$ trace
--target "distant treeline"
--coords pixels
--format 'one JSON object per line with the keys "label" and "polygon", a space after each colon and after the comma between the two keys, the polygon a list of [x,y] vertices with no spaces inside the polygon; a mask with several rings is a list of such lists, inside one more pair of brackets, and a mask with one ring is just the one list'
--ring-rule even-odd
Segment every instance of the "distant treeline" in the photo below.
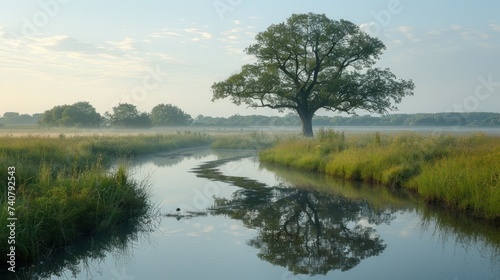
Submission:
{"label": "distant treeline", "polygon": [[35,114],[32,116],[25,114],[21,115],[15,112],[7,112],[0,119],[0,126],[7,126],[36,125],[44,127],[128,127],[145,128],[153,126],[177,126],[192,125],[192,117],[174,105],[168,104],[160,104],[156,106],[149,112],[139,112],[135,105],[124,103],[113,107],[111,112],[107,112],[103,115],[99,114],[93,106],[87,102],[78,102],[71,105],[65,105],[55,106],[51,109],[39,114]]}
{"label": "distant treeline", "polygon": [[10,125],[21,126],[29,126],[36,125],[42,115],[41,113],[31,115],[27,114],[22,114],[15,112],[7,112],[3,114],[3,117],[0,117],[0,126]]}
{"label": "distant treeline", "polygon": [[[476,126],[491,127],[500,126],[500,113],[479,113],[473,112],[471,113],[439,113],[429,114],[425,113],[413,114],[395,114],[377,117],[367,115],[365,116],[351,116],[347,117],[337,116],[333,117],[323,116],[317,116],[313,118],[313,125],[316,126]],[[301,122],[299,118],[296,114],[291,113],[282,117],[276,116],[270,116],[254,115],[246,116],[234,115],[228,118],[204,116],[200,115],[194,119],[193,125],[200,126],[301,126]]]}
{"label": "distant treeline", "polygon": [[[245,116],[235,115],[228,117],[215,117],[199,115],[194,119],[175,105],[167,104],[160,104],[156,106],[149,112],[139,112],[133,104],[121,104],[112,108],[112,112],[107,112],[103,115],[98,114],[94,107],[87,102],[78,102],[71,105],[56,106],[42,113],[30,115],[13,112],[7,112],[0,119],[0,126],[31,126],[35,125],[44,126],[85,127],[134,127],[169,126],[230,126],[237,127],[260,126],[301,126],[301,122],[297,114],[291,113],[284,116],[274,116],[252,115]],[[470,113],[444,113],[394,114],[382,116],[350,116],[346,117],[338,116],[333,117],[323,116],[317,116],[313,118],[313,126],[458,126],[481,127],[500,127],[500,113],[472,112]]]}

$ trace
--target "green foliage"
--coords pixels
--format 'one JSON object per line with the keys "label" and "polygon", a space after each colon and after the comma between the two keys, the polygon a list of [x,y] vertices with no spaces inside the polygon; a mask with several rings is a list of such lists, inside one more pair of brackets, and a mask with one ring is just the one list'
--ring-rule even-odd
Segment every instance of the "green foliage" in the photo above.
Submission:
{"label": "green foliage", "polygon": [[35,114],[31,115],[27,114],[20,114],[16,112],[5,112],[1,118],[0,116],[0,126],[5,125],[36,125],[42,114]]}
{"label": "green foliage", "polygon": [[432,164],[424,164],[421,173],[410,181],[409,186],[415,189],[428,201],[432,201],[469,212],[476,216],[485,217],[489,219],[500,219],[500,147],[498,139],[477,135],[466,139],[460,139],[457,144],[459,147],[455,148],[450,156],[441,159]]}
{"label": "green foliage", "polygon": [[42,114],[38,123],[43,126],[60,126],[71,127],[75,126],[82,127],[95,127],[100,125],[102,118],[100,114],[96,112],[95,108],[87,102],[77,102],[72,105],[68,105],[56,106],[51,109],[46,111]]}
{"label": "green foliage", "polygon": [[178,107],[174,105],[168,104],[159,104],[153,108],[151,112],[151,116],[152,124],[156,126],[184,125],[189,125],[192,121],[192,117],[188,114],[183,111]]}
{"label": "green foliage", "polygon": [[323,154],[327,154],[334,151],[339,152],[345,149],[346,145],[345,136],[344,132],[339,133],[334,131],[333,129],[328,129],[326,130],[322,128],[318,130],[316,138],[320,144],[318,147],[322,149],[321,152]]}
{"label": "green foliage", "polygon": [[401,133],[393,135],[384,135],[379,133],[364,135],[350,135],[346,137],[331,130],[319,130],[317,138],[313,140],[302,139],[285,141],[259,154],[262,161],[326,174],[347,179],[376,183],[396,187],[403,187],[415,190],[427,201],[438,203],[469,213],[475,216],[493,220],[500,218],[500,208],[498,202],[500,198],[500,142],[498,137],[479,134],[466,136],[436,135],[409,133]]}
{"label": "green foliage", "polygon": [[112,114],[108,114],[109,119],[112,126],[123,127],[151,127],[152,123],[150,118],[148,114],[143,112],[143,113],[138,112],[136,106],[132,104],[123,103],[116,106],[112,108],[113,112]]}

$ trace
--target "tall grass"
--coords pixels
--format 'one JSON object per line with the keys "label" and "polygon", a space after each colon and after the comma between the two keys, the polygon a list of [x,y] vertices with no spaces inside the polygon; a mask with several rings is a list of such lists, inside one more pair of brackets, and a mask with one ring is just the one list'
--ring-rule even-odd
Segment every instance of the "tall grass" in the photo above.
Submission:
{"label": "tall grass", "polygon": [[[197,133],[182,133],[167,135],[106,136],[44,137],[40,136],[20,137],[0,137],[0,182],[7,182],[8,173],[6,167],[13,165],[16,169],[16,193],[15,215],[17,219],[16,228],[16,263],[30,262],[50,254],[58,248],[90,235],[106,232],[118,226],[143,217],[152,207],[149,203],[147,186],[130,180],[126,165],[121,163],[114,173],[109,171],[110,163],[119,159],[154,152],[210,144],[213,140],[209,136]],[[5,187],[0,189],[0,219],[7,222],[7,192]],[[9,229],[5,226],[0,228],[0,240],[7,240]],[[8,242],[0,242],[0,252],[8,252]],[[6,265],[5,254],[1,256],[2,267]]]}
{"label": "tall grass", "polygon": [[481,216],[490,219],[500,219],[500,145],[497,141],[488,146],[486,138],[477,143],[473,143],[456,150],[446,158],[443,158],[431,164],[427,163],[423,165],[422,172],[415,177],[411,179],[407,186],[416,190],[428,201],[435,201],[471,213],[476,216]]}
{"label": "tall grass", "polygon": [[403,187],[414,190],[427,201],[440,204],[480,217],[492,220],[500,220],[500,148],[500,137],[480,134],[468,135],[438,135],[411,133],[387,134],[354,134],[346,136],[344,134],[332,131],[320,130],[315,139],[304,139],[285,141],[272,148],[261,152],[260,157],[262,161],[325,174],[351,180],[363,181],[397,187]]}

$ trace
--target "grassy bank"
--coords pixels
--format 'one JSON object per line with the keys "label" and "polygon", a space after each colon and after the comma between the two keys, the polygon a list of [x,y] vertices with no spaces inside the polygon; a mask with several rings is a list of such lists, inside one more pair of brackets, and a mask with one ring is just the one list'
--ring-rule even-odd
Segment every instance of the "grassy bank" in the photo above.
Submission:
{"label": "grassy bank", "polygon": [[297,139],[285,141],[270,149],[261,152],[260,157],[262,161],[310,171],[319,172],[346,179],[364,181],[397,187],[401,186],[416,191],[424,200],[468,213],[474,216],[496,221],[500,220],[500,141],[500,137],[479,134],[469,135],[438,135],[411,133],[389,134],[360,134],[345,135],[332,130],[318,132],[316,139]]}
{"label": "grassy bank", "polygon": [[[148,198],[147,186],[130,180],[126,164],[120,164],[116,171],[109,172],[109,165],[116,160],[149,153],[210,144],[213,140],[207,135],[195,133],[180,133],[169,135],[103,136],[47,137],[40,136],[22,137],[0,137],[0,180],[4,185],[0,192],[1,205],[0,210],[0,219],[3,225],[0,229],[0,247],[2,267],[6,267],[6,253],[11,245],[7,241],[11,231],[4,225],[10,215],[7,206],[11,206],[15,209],[13,216],[17,218],[15,230],[16,266],[45,257],[58,248],[92,234],[105,233],[120,225],[140,219],[151,209]],[[15,166],[15,190],[7,194],[8,169]],[[7,197],[15,193],[15,204],[7,205]]]}

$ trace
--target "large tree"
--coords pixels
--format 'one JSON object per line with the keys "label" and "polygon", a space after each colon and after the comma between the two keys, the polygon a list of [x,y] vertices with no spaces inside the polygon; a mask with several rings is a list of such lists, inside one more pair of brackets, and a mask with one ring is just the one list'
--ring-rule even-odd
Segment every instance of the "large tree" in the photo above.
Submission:
{"label": "large tree", "polygon": [[385,48],[384,44],[378,39],[370,36],[353,23],[345,20],[332,20],[322,14],[294,14],[283,23],[271,25],[267,30],[256,35],[256,43],[245,49],[246,53],[255,57],[256,63],[243,65],[241,71],[220,82],[212,84],[213,100],[229,98],[237,105],[244,103],[250,107],[266,107],[282,111],[288,109],[297,112],[302,122],[304,136],[313,136],[312,118],[319,109],[350,113],[354,113],[357,108],[376,113],[385,113],[389,110],[397,109],[392,103],[400,103],[404,96],[411,95],[414,85],[412,81],[398,80],[390,70],[375,68],[374,65]]}

